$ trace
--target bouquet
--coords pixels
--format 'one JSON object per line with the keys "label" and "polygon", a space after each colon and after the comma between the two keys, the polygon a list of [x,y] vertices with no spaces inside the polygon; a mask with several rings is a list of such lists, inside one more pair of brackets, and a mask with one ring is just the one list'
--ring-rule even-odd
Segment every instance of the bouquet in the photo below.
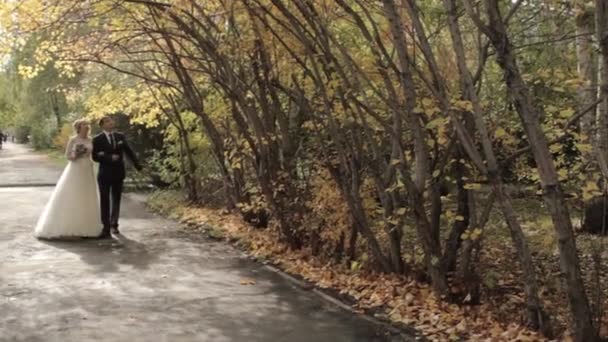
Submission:
{"label": "bouquet", "polygon": [[85,145],[83,144],[76,144],[74,148],[74,152],[76,157],[77,158],[81,157],[87,153],[87,149]]}

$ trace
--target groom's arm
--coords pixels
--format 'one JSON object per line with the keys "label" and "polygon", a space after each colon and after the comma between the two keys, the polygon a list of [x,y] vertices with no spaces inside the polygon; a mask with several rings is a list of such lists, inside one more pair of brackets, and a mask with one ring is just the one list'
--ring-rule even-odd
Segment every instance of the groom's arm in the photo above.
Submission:
{"label": "groom's arm", "polygon": [[124,150],[127,155],[132,162],[134,166],[137,170],[141,170],[142,168],[136,155],[128,143],[124,135],[122,136],[122,140],[124,143]]}
{"label": "groom's arm", "polygon": [[95,162],[100,163],[107,163],[111,162],[111,156],[108,155],[103,151],[100,148],[98,139],[94,139],[93,141],[93,145],[92,158]]}

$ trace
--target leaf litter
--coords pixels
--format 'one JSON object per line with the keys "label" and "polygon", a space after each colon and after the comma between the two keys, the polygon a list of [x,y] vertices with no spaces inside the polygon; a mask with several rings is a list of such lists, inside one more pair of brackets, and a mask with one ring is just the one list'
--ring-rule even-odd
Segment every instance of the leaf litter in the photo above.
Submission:
{"label": "leaf litter", "polygon": [[[299,276],[320,288],[332,290],[354,301],[353,307],[355,311],[368,313],[387,320],[396,325],[407,325],[419,331],[430,341],[522,341],[547,341],[543,336],[512,319],[505,319],[495,307],[496,303],[491,302],[473,306],[451,304],[440,300],[434,295],[430,286],[407,277],[387,274],[360,272],[353,272],[350,268],[321,261],[315,258],[309,250],[292,251],[279,242],[276,231],[272,229],[261,230],[253,228],[236,215],[205,208],[190,207],[181,211],[181,221],[189,226],[189,229],[202,231],[209,226],[222,232],[225,239],[247,249],[251,256],[258,259],[267,260],[286,272]],[[515,307],[523,305],[523,299],[519,293],[509,293],[503,297],[503,306],[508,305]],[[255,285],[255,281],[243,278],[239,283],[244,286]],[[510,280],[499,280],[505,286]]]}

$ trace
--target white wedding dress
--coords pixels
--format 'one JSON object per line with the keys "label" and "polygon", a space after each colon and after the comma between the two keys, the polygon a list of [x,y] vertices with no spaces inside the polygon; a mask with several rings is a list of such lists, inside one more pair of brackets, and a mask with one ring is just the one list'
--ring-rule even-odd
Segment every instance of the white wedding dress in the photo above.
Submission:
{"label": "white wedding dress", "polygon": [[97,184],[93,164],[91,158],[92,140],[79,137],[72,137],[66,148],[66,157],[73,156],[78,145],[83,145],[86,149],[86,153],[75,160],[71,160],[63,172],[34,230],[34,235],[38,238],[46,239],[78,237],[97,237],[101,232],[101,227],[99,199]]}

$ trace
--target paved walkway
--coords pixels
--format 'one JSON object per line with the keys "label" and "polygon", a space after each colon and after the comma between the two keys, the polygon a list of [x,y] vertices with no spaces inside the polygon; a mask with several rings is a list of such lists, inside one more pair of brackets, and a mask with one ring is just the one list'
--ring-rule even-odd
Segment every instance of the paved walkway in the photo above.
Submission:
{"label": "paved walkway", "polygon": [[33,153],[31,149],[23,145],[18,145],[10,143],[4,143],[3,147],[0,151],[0,187],[29,185],[32,186],[41,186],[54,184],[61,174],[61,169],[57,168],[57,163],[44,156]]}
{"label": "paved walkway", "polygon": [[[20,145],[6,144],[0,155],[0,341],[21,341],[70,342],[101,341],[154,342],[203,341],[216,342],[239,341],[297,342],[388,341],[371,323],[326,303],[313,294],[298,288],[274,273],[243,257],[238,251],[223,243],[207,241],[195,235],[181,231],[174,222],[150,214],[134,196],[128,196],[123,207],[123,238],[111,241],[41,242],[31,236],[32,229],[53,188],[39,185],[53,183],[59,176],[56,164]],[[241,279],[254,279],[255,285],[241,285]]]}

